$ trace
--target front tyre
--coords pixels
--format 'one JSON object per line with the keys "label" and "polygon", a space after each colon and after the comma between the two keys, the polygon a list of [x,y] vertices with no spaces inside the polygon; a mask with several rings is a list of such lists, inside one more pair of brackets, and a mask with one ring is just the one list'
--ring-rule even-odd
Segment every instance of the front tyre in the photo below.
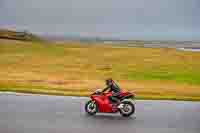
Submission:
{"label": "front tyre", "polygon": [[124,117],[128,117],[135,113],[135,106],[132,102],[128,101],[122,101],[121,105],[122,104],[123,104],[123,108],[119,109],[120,114]]}
{"label": "front tyre", "polygon": [[98,109],[98,108],[95,102],[91,100],[89,101],[85,104],[85,112],[86,112],[90,115],[95,115],[97,113]]}

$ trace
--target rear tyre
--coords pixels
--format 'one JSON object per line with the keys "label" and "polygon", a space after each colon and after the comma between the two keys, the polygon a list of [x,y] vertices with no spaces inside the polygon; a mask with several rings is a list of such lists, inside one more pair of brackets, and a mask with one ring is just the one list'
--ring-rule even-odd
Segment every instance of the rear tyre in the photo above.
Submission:
{"label": "rear tyre", "polygon": [[90,115],[95,115],[97,113],[98,109],[98,108],[95,102],[91,100],[89,101],[85,104],[85,112]]}
{"label": "rear tyre", "polygon": [[132,102],[128,101],[124,101],[121,103],[125,106],[123,108],[119,109],[120,114],[124,117],[128,117],[135,113],[135,106]]}

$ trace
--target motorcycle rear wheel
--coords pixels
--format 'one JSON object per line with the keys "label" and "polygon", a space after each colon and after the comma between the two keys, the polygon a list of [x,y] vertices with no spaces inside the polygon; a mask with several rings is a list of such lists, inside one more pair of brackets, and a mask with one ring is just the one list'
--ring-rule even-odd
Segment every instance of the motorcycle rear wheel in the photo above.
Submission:
{"label": "motorcycle rear wheel", "polygon": [[135,106],[132,102],[128,101],[122,101],[121,105],[122,104],[125,106],[121,109],[119,109],[120,114],[124,117],[128,117],[135,113]]}

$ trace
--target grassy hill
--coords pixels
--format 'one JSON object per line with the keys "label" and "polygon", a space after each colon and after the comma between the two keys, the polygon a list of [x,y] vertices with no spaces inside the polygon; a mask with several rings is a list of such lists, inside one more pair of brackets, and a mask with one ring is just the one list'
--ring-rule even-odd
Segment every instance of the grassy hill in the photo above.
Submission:
{"label": "grassy hill", "polygon": [[194,52],[177,51],[176,49],[162,48],[134,48],[116,47],[101,45],[82,45],[82,43],[77,43],[73,42],[56,45],[40,45],[46,43],[42,42],[26,42],[22,41],[0,40],[0,91],[11,91],[35,93],[53,94],[62,95],[73,95],[84,96],[90,94],[97,87],[103,87],[105,78],[111,77],[119,82],[123,89],[136,92],[138,98],[159,99],[200,100],[200,70],[199,72],[200,64],[200,53]]}
{"label": "grassy hill", "polygon": [[43,39],[38,36],[35,35],[31,33],[25,32],[18,32],[10,30],[4,29],[0,29],[0,39],[8,39],[15,40],[30,41],[42,41]]}

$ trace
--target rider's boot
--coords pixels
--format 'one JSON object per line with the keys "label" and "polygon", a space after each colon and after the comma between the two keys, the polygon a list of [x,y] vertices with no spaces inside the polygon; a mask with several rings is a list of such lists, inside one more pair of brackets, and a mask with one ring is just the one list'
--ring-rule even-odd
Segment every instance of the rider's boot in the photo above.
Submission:
{"label": "rider's boot", "polygon": [[119,104],[118,107],[118,109],[122,109],[123,108],[123,104]]}
{"label": "rider's boot", "polygon": [[123,107],[123,104],[119,101],[121,100],[118,100],[118,104],[117,108],[120,109],[124,108]]}

